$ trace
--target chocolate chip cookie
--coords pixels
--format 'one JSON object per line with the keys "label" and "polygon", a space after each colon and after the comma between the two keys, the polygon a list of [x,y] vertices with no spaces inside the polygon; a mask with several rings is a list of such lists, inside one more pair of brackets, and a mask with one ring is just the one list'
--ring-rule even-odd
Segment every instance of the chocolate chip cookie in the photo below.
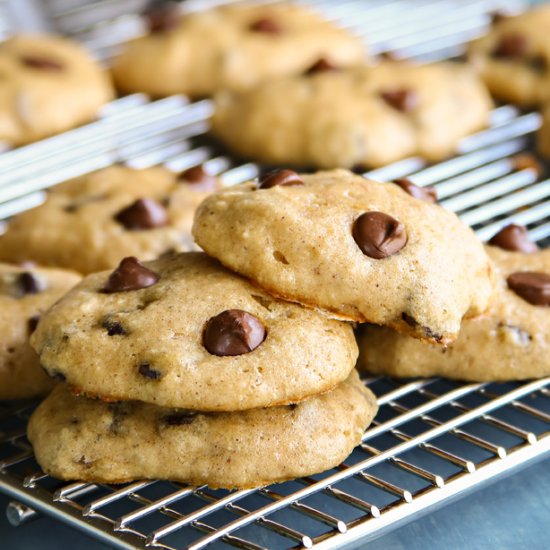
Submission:
{"label": "chocolate chip cookie", "polygon": [[381,327],[368,326],[361,330],[358,339],[360,350],[359,368],[370,372],[398,377],[437,376],[470,381],[500,381],[536,378],[550,375],[550,249],[538,251],[533,243],[529,242],[524,229],[516,225],[506,228],[490,241],[487,252],[494,261],[498,280],[497,296],[487,316],[477,319],[464,321],[458,339],[446,349],[422,343]]}
{"label": "chocolate chip cookie", "polygon": [[143,92],[156,96],[184,93],[196,97],[208,96],[221,89],[246,89],[266,80],[304,71],[320,58],[326,58],[339,65],[357,64],[364,60],[364,47],[360,40],[335,26],[307,8],[286,4],[226,6],[180,17],[177,11],[162,9],[146,15],[151,32],[147,35],[130,42],[114,62],[113,73],[117,87],[124,92]]}
{"label": "chocolate chip cookie", "polygon": [[491,104],[488,93],[481,81],[466,67],[455,64],[438,64],[422,66],[404,63],[382,63],[378,66],[347,69],[321,67],[302,75],[267,82],[251,90],[239,93],[222,93],[217,96],[212,131],[232,150],[240,155],[266,163],[320,168],[381,166],[412,155],[420,155],[434,162],[452,154],[461,138],[487,125]]}
{"label": "chocolate chip cookie", "polygon": [[101,106],[112,99],[114,94],[108,74],[77,44],[64,38],[41,35],[19,35],[0,43],[0,140],[14,146],[25,144],[64,131],[91,120],[97,115]]}
{"label": "chocolate chip cookie", "polygon": [[36,328],[42,314],[58,299],[80,280],[80,276],[70,271],[17,266],[5,264],[0,265],[0,400],[10,399],[29,398],[47,393],[53,386],[53,380],[47,376],[40,366],[39,358],[29,344],[29,336]]}
{"label": "chocolate chip cookie", "polygon": [[178,175],[162,168],[136,170],[121,166],[112,167],[70,181],[51,189],[45,203],[12,219],[5,234],[0,237],[0,259],[13,262],[31,259],[45,265],[61,266],[85,273],[90,273],[114,267],[124,256],[134,255],[144,259],[152,259],[170,250],[182,251],[194,248],[190,232],[195,209],[205,196],[219,187],[219,181],[198,166]]}
{"label": "chocolate chip cookie", "polygon": [[351,327],[298,305],[279,301],[240,277],[225,270],[214,260],[201,253],[169,254],[158,260],[143,264],[134,258],[125,258],[115,271],[90,275],[45,315],[32,340],[46,370],[54,376],[61,374],[76,391],[113,400],[135,399],[163,406],[213,411],[231,411],[293,403],[312,395],[329,390],[347,377],[355,365],[357,350]]}
{"label": "chocolate chip cookie", "polygon": [[300,175],[289,170],[282,170],[254,181],[227,189],[206,199],[197,210],[193,231],[197,243],[209,254],[231,269],[251,279],[273,295],[321,309],[337,318],[386,325],[425,340],[447,343],[456,338],[462,318],[478,316],[486,310],[493,293],[492,264],[471,230],[452,213],[435,204],[415,198],[397,185],[374,182],[344,170],[321,172],[311,175]]}
{"label": "chocolate chip cookie", "polygon": [[38,408],[30,420],[28,434],[38,461],[44,471],[58,479],[118,483],[141,479],[167,479],[195,485],[207,484],[213,488],[245,488],[261,486],[323,471],[339,465],[358,443],[377,410],[376,400],[371,392],[365,388],[354,370],[346,380],[327,393],[312,397],[296,405],[223,413],[201,413],[194,411],[168,409],[137,402],[107,403],[83,397],[74,397],[66,385],[60,385]]}
{"label": "chocolate chip cookie", "polygon": [[550,26],[550,6],[543,5],[516,17],[506,17],[498,20],[487,35],[473,42],[469,48],[469,59],[486,83],[493,95],[502,100],[527,107],[537,105],[550,97],[550,36],[547,31]]}

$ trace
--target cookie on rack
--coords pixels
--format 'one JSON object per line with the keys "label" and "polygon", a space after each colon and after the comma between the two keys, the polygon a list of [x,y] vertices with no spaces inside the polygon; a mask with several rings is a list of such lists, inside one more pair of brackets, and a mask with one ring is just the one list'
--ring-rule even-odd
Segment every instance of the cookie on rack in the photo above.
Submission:
{"label": "cookie on rack", "polygon": [[220,93],[216,98],[213,131],[229,148],[240,155],[266,163],[320,168],[381,166],[412,155],[420,155],[432,161],[439,160],[454,153],[461,138],[487,125],[492,104],[485,86],[468,67],[451,64],[420,65],[386,62],[374,67],[343,69],[322,60],[304,74],[268,82],[248,91]]}
{"label": "cookie on rack", "polygon": [[82,47],[68,39],[44,35],[18,35],[0,43],[0,141],[16,146],[35,141],[69,129],[94,119],[102,106],[115,96],[109,75],[89,55]]}
{"label": "cookie on rack", "polygon": [[193,230],[196,241],[205,251],[229,268],[249,278],[273,295],[320,309],[337,318],[386,325],[419,338],[444,344],[456,339],[462,318],[478,316],[487,310],[494,288],[491,262],[472,231],[452,213],[433,203],[415,198],[398,185],[378,183],[344,170],[320,172],[312,175],[300,175],[290,170],[280,170],[255,181],[229,188],[206,199],[197,210]]}
{"label": "cookie on rack", "polygon": [[200,167],[195,167],[178,175],[159,167],[137,170],[121,166],[113,166],[59,185],[51,189],[44,204],[18,215],[9,222],[6,233],[0,237],[0,259],[14,262],[32,259],[41,264],[71,268],[85,274],[115,267],[124,256],[134,255],[144,259],[153,259],[170,250],[183,251],[194,248],[190,232],[195,209],[204,198],[220,186],[220,181]]}
{"label": "cookie on rack", "polygon": [[30,345],[29,336],[35,329],[41,316],[49,307],[72,287],[80,281],[80,276],[73,272],[62,270],[0,264],[0,400],[28,398],[46,394],[53,386],[54,382],[40,367],[39,358]]}
{"label": "cookie on rack", "polygon": [[147,16],[151,33],[127,44],[118,58],[114,60],[113,73],[116,85],[123,93],[144,92],[156,97],[182,93],[197,97],[208,96],[221,89],[247,89],[265,80],[303,72],[322,56],[340,65],[356,64],[365,60],[364,46],[361,41],[306,7],[287,4],[268,5],[236,5],[207,10],[180,17],[179,13],[169,8],[158,8]]}
{"label": "cookie on rack", "polygon": [[526,379],[550,376],[550,249],[538,251],[536,246],[527,239],[525,229],[517,226],[509,226],[494,237],[487,248],[488,253],[494,261],[499,282],[497,296],[487,316],[477,319],[464,321],[458,339],[446,349],[422,343],[381,327],[368,326],[361,328],[358,338],[360,350],[359,367],[365,371],[397,377],[436,376],[473,381],[501,381]]}
{"label": "cookie on rack", "polygon": [[468,58],[479,72],[494,96],[501,100],[517,104],[524,107],[533,107],[550,98],[550,36],[548,32],[550,25],[550,6],[543,5],[515,17],[506,17],[498,20],[487,35],[470,44]]}
{"label": "cookie on rack", "polygon": [[293,405],[223,413],[202,413],[194,411],[169,409],[138,402],[107,403],[89,398],[73,396],[66,385],[61,385],[40,405],[31,418],[28,428],[28,434],[38,462],[44,471],[58,479],[113,483],[145,479],[167,479],[195,485],[207,484],[213,488],[246,488],[262,486],[324,471],[340,464],[358,443],[377,410],[376,400],[354,370],[346,380],[330,391]]}
{"label": "cookie on rack", "polygon": [[92,274],[60,301],[45,315],[32,340],[44,367],[52,376],[62,375],[75,391],[112,400],[134,399],[169,407],[216,411],[229,411],[294,403],[314,394],[329,390],[347,377],[355,365],[357,350],[351,325],[329,319],[315,311],[277,300],[240,277],[224,269],[214,260],[201,253],[168,254],[158,260],[143,264],[131,257],[124,259],[115,271]]}

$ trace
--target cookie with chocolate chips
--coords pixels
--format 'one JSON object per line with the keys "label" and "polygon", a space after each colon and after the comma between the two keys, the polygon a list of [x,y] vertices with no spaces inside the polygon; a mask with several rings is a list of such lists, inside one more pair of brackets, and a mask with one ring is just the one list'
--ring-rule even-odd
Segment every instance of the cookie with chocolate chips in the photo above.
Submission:
{"label": "cookie with chocolate chips", "polygon": [[498,281],[497,295],[487,315],[482,318],[464,321],[458,339],[446,349],[422,343],[382,327],[366,326],[359,331],[358,340],[360,350],[359,367],[368,372],[398,377],[437,376],[470,381],[503,381],[536,378],[550,375],[550,249],[540,250],[527,239],[525,228],[515,225],[503,229],[488,242],[487,251],[494,262]]}
{"label": "cookie with chocolate chips", "polygon": [[114,60],[113,74],[118,89],[126,93],[143,92],[159,97],[182,93],[197,97],[209,96],[222,89],[246,89],[268,80],[302,72],[323,57],[338,65],[348,66],[362,62],[365,58],[364,47],[361,41],[305,7],[286,4],[226,6],[181,16],[177,10],[157,6],[143,14],[150,33],[127,44],[118,58]]}
{"label": "cookie with chocolate chips", "polygon": [[206,483],[212,488],[245,488],[261,486],[324,471],[340,464],[358,443],[377,410],[376,400],[353,371],[346,380],[327,393],[312,397],[293,406],[282,406],[227,413],[202,413],[164,408],[137,402],[108,404],[97,400],[73,396],[66,385],[60,385],[37,409],[30,420],[28,434],[38,461],[43,471],[59,479],[109,483],[117,483],[146,479],[166,479],[198,486]]}
{"label": "cookie with chocolate chips", "polygon": [[78,44],[64,38],[42,35],[19,35],[0,43],[0,141],[16,146],[38,140],[88,122],[96,117],[100,108],[115,96],[108,74]]}
{"label": "cookie with chocolate chips", "polygon": [[53,380],[49,378],[40,366],[39,358],[29,344],[29,336],[36,328],[42,314],[58,299],[80,280],[80,276],[73,272],[57,269],[49,269],[0,264],[0,400],[11,399],[28,398],[46,394],[53,386]]}
{"label": "cookie with chocolate chips", "polygon": [[375,67],[357,67],[349,69],[308,71],[304,74],[267,82],[249,91],[220,93],[216,98],[213,131],[230,149],[243,156],[266,163],[321,168],[380,166],[413,155],[420,155],[430,160],[439,160],[455,152],[459,139],[487,125],[492,102],[484,85],[469,68],[455,64],[420,65],[385,62]]}
{"label": "cookie with chocolate chips", "polygon": [[45,203],[16,217],[9,222],[6,233],[0,236],[0,259],[14,262],[31,259],[45,265],[60,266],[87,273],[115,267],[123,257],[132,255],[144,259],[153,259],[168,251],[186,251],[194,248],[190,232],[195,209],[204,198],[220,186],[219,180],[198,165],[178,175],[162,168],[136,170],[121,166],[113,166],[59,185],[50,190]]}
{"label": "cookie with chocolate chips", "polygon": [[356,361],[357,351],[351,326],[297,305],[280,301],[220,266],[216,261],[201,253],[169,254],[153,262],[141,262],[135,258],[125,258],[114,271],[90,275],[46,314],[33,337],[33,343],[47,372],[62,374],[76,392],[100,396],[108,400],[135,399],[163,406],[214,411],[229,411],[293,403],[315,394],[329,390],[348,376]]}
{"label": "cookie with chocolate chips", "polygon": [[462,318],[478,316],[487,309],[493,290],[491,262],[472,232],[452,213],[435,204],[414,198],[396,185],[375,182],[341,169],[309,175],[290,174],[290,170],[280,171],[279,185],[273,184],[277,174],[268,174],[259,180],[232,187],[206,199],[197,210],[193,231],[197,243],[209,254],[231,269],[249,278],[274,295],[323,310],[333,317],[387,325],[422,339],[446,343],[456,338]]}
{"label": "cookie with chocolate chips", "polygon": [[507,17],[497,20],[487,35],[471,43],[468,54],[469,59],[486,83],[492,94],[501,100],[514,103],[525,107],[533,107],[550,98],[550,36],[548,32],[550,25],[550,6],[542,5],[516,17]]}

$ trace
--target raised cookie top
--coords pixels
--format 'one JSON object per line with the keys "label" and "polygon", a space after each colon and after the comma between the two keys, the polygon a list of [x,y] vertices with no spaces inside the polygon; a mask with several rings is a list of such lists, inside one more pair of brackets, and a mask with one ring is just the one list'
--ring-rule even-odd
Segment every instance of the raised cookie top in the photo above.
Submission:
{"label": "raised cookie top", "polygon": [[33,345],[49,373],[61,373],[78,391],[111,399],[135,399],[165,406],[206,410],[237,410],[295,402],[316,393],[328,390],[347,377],[356,360],[357,352],[351,327],[303,307],[277,300],[240,277],[225,270],[215,261],[200,253],[170,255],[144,264],[133,258],[126,258],[115,271],[92,274],[50,310],[33,337]]}
{"label": "raised cookie top", "polygon": [[435,204],[415,198],[396,185],[375,182],[341,169],[309,175],[296,175],[302,183],[262,188],[262,180],[233,187],[206,199],[197,210],[193,231],[197,244],[228,267],[248,277],[274,295],[328,311],[337,317],[390,326],[419,338],[446,343],[456,338],[462,318],[480,315],[487,309],[493,292],[492,265],[473,232],[452,213]]}
{"label": "raised cookie top", "polygon": [[159,11],[146,17],[146,22],[153,32],[146,36],[130,42],[115,63],[113,70],[117,86],[126,91],[146,91],[155,95],[166,95],[183,92],[195,96],[209,95],[220,89],[246,89],[268,79],[302,72],[323,56],[341,65],[358,64],[365,58],[363,42],[307,8],[288,4],[269,5],[249,5],[227,6],[178,17],[174,11],[159,17]]}
{"label": "raised cookie top", "polygon": [[220,187],[220,181],[198,165],[177,175],[163,168],[137,170],[121,166],[113,166],[62,184],[51,189],[44,204],[18,216],[10,222],[6,234],[0,237],[0,257],[13,261],[32,259],[45,263],[70,267],[86,273],[116,266],[122,257],[130,255],[151,259],[171,250],[189,249],[192,245],[190,232],[194,211],[206,195]]}
{"label": "raised cookie top", "polygon": [[445,63],[430,65],[385,62],[373,67],[345,68],[334,66],[328,70],[326,65],[301,75],[267,82],[251,90],[239,93],[220,93],[216,98],[216,108],[213,120],[213,131],[235,151],[249,157],[270,163],[324,168],[366,166],[380,166],[407,156],[419,154],[429,159],[439,159],[454,152],[460,138],[486,125],[492,104],[485,86],[467,66]]}
{"label": "raised cookie top", "polygon": [[550,38],[548,31],[550,24],[550,6],[539,7],[517,16],[499,18],[495,23],[487,35],[475,41],[469,47],[469,58],[481,71],[492,91],[497,97],[527,105],[536,104],[549,97],[547,89],[550,76]]}
{"label": "raised cookie top", "polygon": [[103,104],[109,101],[114,95],[108,76],[80,45],[67,39],[45,35],[18,35],[0,43],[0,115],[2,119],[0,139],[18,145],[69,128],[92,118]]}

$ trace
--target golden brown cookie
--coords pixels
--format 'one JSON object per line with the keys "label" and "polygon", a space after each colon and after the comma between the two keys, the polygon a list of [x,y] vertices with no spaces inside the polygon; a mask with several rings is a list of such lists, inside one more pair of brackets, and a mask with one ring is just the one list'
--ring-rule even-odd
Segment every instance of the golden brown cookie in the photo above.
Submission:
{"label": "golden brown cookie", "polygon": [[39,358],[29,344],[29,336],[35,329],[43,313],[58,299],[81,279],[76,273],[63,270],[28,267],[0,264],[0,400],[26,398],[46,394],[53,386],[53,380],[49,378],[40,366]]}
{"label": "golden brown cookie", "polygon": [[19,35],[0,43],[0,141],[16,146],[28,143],[69,129],[89,121],[96,117],[101,106],[113,98],[114,92],[108,75],[79,45],[67,39],[44,35]]}
{"label": "golden brown cookie", "polygon": [[287,4],[266,5],[237,5],[208,10],[178,18],[177,14],[159,17],[155,14],[150,19],[153,32],[129,43],[114,62],[113,73],[117,88],[124,92],[143,92],[156,96],[184,93],[193,96],[208,96],[221,89],[246,89],[266,80],[302,72],[321,58],[326,58],[340,65],[357,64],[364,60],[364,47],[361,41],[304,7]]}
{"label": "golden brown cookie", "polygon": [[259,183],[252,182],[229,188],[206,199],[197,210],[193,231],[197,243],[209,254],[231,269],[249,278],[274,295],[321,309],[338,318],[389,326],[422,339],[446,343],[456,338],[462,318],[478,316],[487,309],[493,293],[492,264],[472,231],[452,213],[435,204],[414,198],[397,185],[374,182],[344,170],[321,172],[311,175],[298,175],[288,169],[264,177]]}
{"label": "golden brown cookie", "polygon": [[487,125],[492,104],[485,86],[469,68],[455,64],[416,65],[404,63],[382,63],[375,67],[360,67],[349,69],[327,69],[265,83],[251,90],[239,93],[221,93],[216,98],[213,131],[231,150],[246,157],[266,163],[321,168],[381,166],[412,155],[420,155],[432,161],[439,160],[454,153],[461,138]]}
{"label": "golden brown cookie", "polygon": [[478,319],[464,321],[458,339],[446,349],[422,343],[381,327],[367,326],[361,329],[358,338],[360,350],[359,367],[364,371],[398,377],[436,376],[473,381],[503,381],[536,378],[550,375],[550,249],[535,252],[514,229],[493,242],[508,249],[487,246],[487,251],[495,263],[498,280],[498,293],[488,315]]}
{"label": "golden brown cookie", "polygon": [[240,277],[224,269],[214,260],[201,253],[171,254],[144,265],[131,258],[124,260],[114,272],[104,272],[91,275],[61,300],[45,315],[32,340],[46,370],[53,376],[62,375],[77,391],[114,400],[135,399],[163,406],[215,411],[230,411],[292,403],[332,388],[346,378],[355,365],[357,350],[351,325],[328,319],[318,313],[300,306],[277,300]]}
{"label": "golden brown cookie", "polygon": [[121,166],[113,166],[64,183],[51,189],[44,204],[21,214],[10,221],[6,233],[0,237],[0,259],[13,262],[32,260],[44,265],[59,266],[74,269],[82,273],[90,273],[114,267],[124,256],[133,255],[146,260],[155,258],[168,251],[186,251],[194,248],[190,232],[195,209],[202,200],[220,185],[218,180],[196,168],[177,175],[163,168],[137,170]]}
{"label": "golden brown cookie", "polygon": [[534,9],[518,16],[499,19],[487,35],[475,41],[470,45],[468,55],[469,59],[486,83],[493,95],[502,100],[530,108],[550,98],[550,36],[548,32],[550,25],[550,5],[542,5]]}

